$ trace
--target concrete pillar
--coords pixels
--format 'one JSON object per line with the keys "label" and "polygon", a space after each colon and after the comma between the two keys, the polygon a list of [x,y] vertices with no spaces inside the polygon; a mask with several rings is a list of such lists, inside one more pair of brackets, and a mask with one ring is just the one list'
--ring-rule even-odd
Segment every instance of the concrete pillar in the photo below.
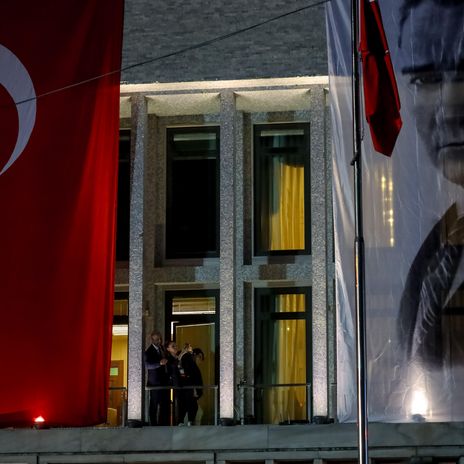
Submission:
{"label": "concrete pillar", "polygon": [[220,113],[220,266],[219,273],[220,295],[219,330],[220,349],[219,370],[219,386],[220,390],[219,405],[219,417],[234,418],[234,393],[235,389],[234,366],[234,315],[236,303],[235,289],[236,285],[235,253],[236,247],[236,220],[235,177],[236,173],[235,162],[235,147],[236,118],[235,97],[233,91],[226,91],[221,94]]}
{"label": "concrete pillar", "polygon": [[144,286],[144,246],[143,242],[144,224],[144,168],[146,152],[147,126],[147,103],[144,95],[135,95],[132,99],[131,105],[133,144],[132,169],[131,176],[130,223],[129,274],[129,320],[128,373],[128,420],[142,420],[143,389],[142,378],[143,366],[142,357],[144,346],[143,334]]}
{"label": "concrete pillar", "polygon": [[326,185],[326,165],[325,126],[325,94],[322,86],[313,86],[310,92],[310,139],[311,161],[311,243],[312,265],[312,292],[313,376],[313,415],[319,415],[324,416],[328,415],[327,331],[327,222]]}

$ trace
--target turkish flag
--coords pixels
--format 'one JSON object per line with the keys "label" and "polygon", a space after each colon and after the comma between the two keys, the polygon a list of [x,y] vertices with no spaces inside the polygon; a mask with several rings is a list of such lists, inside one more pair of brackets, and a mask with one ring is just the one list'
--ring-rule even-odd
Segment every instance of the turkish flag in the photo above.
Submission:
{"label": "turkish flag", "polygon": [[102,423],[106,420],[112,328],[116,200],[118,153],[119,97],[123,11],[123,0],[46,0],[38,2],[2,2],[0,8],[0,268],[0,351],[2,355],[0,383],[0,426],[31,426],[34,417],[42,415],[47,425],[80,426]]}
{"label": "turkish flag", "polygon": [[382,22],[379,6],[376,0],[360,0],[360,49],[362,61],[365,114],[370,127],[371,136],[375,150],[390,157],[402,125],[400,114],[400,101],[387,41]]}

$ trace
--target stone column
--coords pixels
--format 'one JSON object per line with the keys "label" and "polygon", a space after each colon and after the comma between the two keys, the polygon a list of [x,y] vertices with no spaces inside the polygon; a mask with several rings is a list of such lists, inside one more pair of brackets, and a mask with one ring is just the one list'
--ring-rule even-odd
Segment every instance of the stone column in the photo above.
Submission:
{"label": "stone column", "polygon": [[328,377],[329,391],[328,404],[329,417],[333,418],[337,418],[337,367],[336,326],[335,276],[334,249],[333,205],[332,181],[333,177],[332,136],[330,110],[329,100],[330,98],[328,88],[324,88],[325,100],[325,115],[326,177],[327,235],[327,273],[328,319]]}
{"label": "stone column", "polygon": [[235,388],[234,365],[234,315],[236,303],[235,291],[236,283],[235,257],[236,235],[235,168],[235,144],[236,120],[235,95],[232,91],[226,91],[221,94],[220,114],[220,266],[219,273],[220,295],[219,330],[220,349],[219,370],[219,386],[220,390],[219,405],[219,417],[234,418],[234,394]]}
{"label": "stone column", "polygon": [[142,357],[144,345],[143,335],[144,285],[144,246],[143,242],[144,224],[144,168],[146,152],[147,126],[147,103],[144,95],[133,95],[131,103],[132,129],[133,139],[133,150],[131,154],[131,165],[130,230],[129,265],[129,339],[128,356],[128,420],[142,420],[143,388],[143,366]]}
{"label": "stone column", "polygon": [[311,243],[312,265],[312,346],[313,371],[312,375],[313,405],[313,415],[328,416],[328,408],[327,331],[327,222],[326,185],[326,164],[325,125],[325,94],[322,86],[313,86],[310,92],[310,121],[311,179]]}

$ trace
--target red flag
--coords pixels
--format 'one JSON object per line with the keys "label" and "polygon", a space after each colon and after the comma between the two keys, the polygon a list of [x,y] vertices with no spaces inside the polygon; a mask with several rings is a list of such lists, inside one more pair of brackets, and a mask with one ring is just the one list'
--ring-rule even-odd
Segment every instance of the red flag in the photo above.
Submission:
{"label": "red flag", "polygon": [[60,2],[45,0],[40,2],[2,2],[0,9],[0,182],[0,287],[2,318],[0,329],[0,350],[2,354],[0,386],[0,426],[31,425],[34,417],[42,416],[48,425],[81,426],[105,422],[110,360],[113,299],[115,212],[117,180],[120,75],[121,56],[123,0],[68,0]]}
{"label": "red flag", "polygon": [[379,6],[376,0],[360,0],[360,49],[362,60],[364,99],[366,118],[370,127],[371,136],[375,150],[390,157],[402,125],[400,114],[400,103],[398,91],[386,37],[383,27]]}

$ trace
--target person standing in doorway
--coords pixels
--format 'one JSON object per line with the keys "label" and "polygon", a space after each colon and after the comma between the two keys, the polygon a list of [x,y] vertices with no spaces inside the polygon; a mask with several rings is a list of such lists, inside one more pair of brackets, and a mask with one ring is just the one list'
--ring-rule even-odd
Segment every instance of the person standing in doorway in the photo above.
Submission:
{"label": "person standing in doorway", "polygon": [[178,402],[179,390],[177,389],[180,385],[180,378],[178,353],[178,349],[177,345],[175,341],[169,340],[171,341],[166,342],[165,347],[167,354],[167,359],[168,361],[166,365],[167,369],[168,378],[168,382],[169,386],[174,387],[170,396],[171,415],[171,419],[170,423],[173,425],[178,423],[177,417],[178,407]]}
{"label": "person standing in doorway", "polygon": [[181,386],[184,387],[180,392],[179,399],[179,422],[180,424],[184,423],[185,417],[187,414],[187,425],[191,425],[195,423],[195,420],[198,409],[198,400],[202,393],[202,389],[196,387],[203,385],[201,373],[195,361],[195,357],[191,344],[186,344],[179,357],[180,362]]}
{"label": "person standing in doorway", "polygon": [[[199,386],[203,386],[203,381],[202,374],[200,369],[199,364],[205,360],[205,356],[202,350],[198,347],[193,349],[192,353],[194,358],[196,370],[195,368],[195,374],[196,378],[195,381],[195,385]],[[196,414],[195,425],[201,425],[201,422],[203,414],[203,410],[199,404],[198,404],[198,408]],[[197,402],[197,404],[199,400],[203,395],[203,388],[196,388],[194,392],[195,397]]]}
{"label": "person standing in doorway", "polygon": [[[163,347],[162,340],[162,336],[159,331],[155,330],[151,332],[151,343],[145,352],[145,366],[147,369],[147,387],[167,387],[169,382],[167,367],[167,356]],[[149,407],[150,425],[154,426],[159,425],[169,425],[169,393],[167,388],[155,388],[150,390],[150,402]]]}

